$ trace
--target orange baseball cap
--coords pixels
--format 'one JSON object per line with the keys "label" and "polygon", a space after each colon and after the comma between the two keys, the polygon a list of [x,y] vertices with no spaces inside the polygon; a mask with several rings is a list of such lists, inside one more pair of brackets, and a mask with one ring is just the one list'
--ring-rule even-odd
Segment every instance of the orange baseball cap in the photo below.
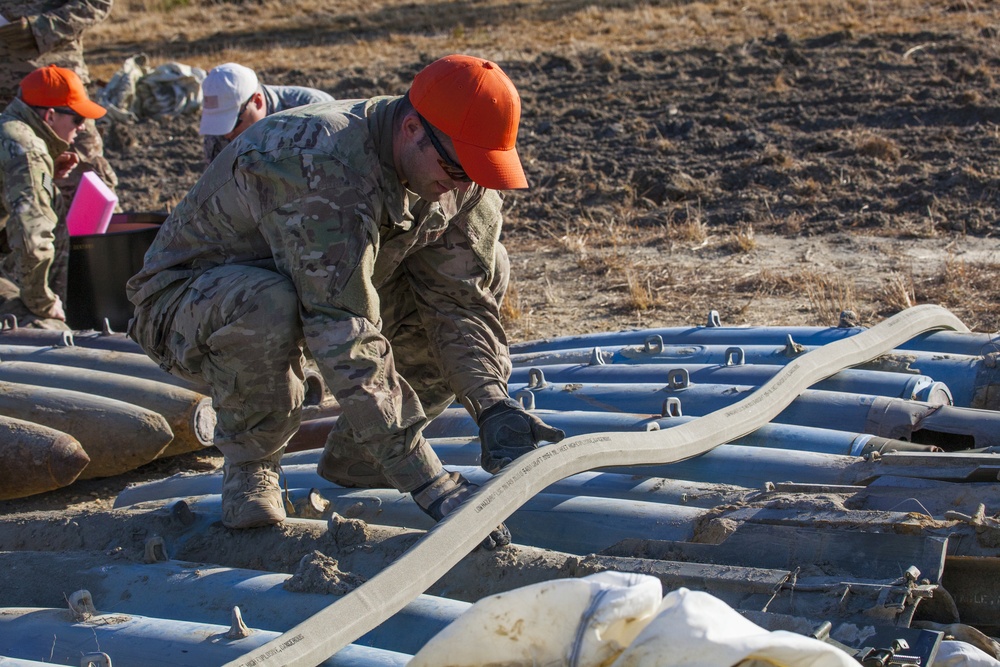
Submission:
{"label": "orange baseball cap", "polygon": [[480,58],[464,55],[450,55],[433,62],[416,75],[409,92],[410,101],[418,112],[453,141],[459,162],[472,180],[486,188],[502,190],[527,188],[528,184],[515,147],[521,109],[519,96],[512,82],[496,63]]}
{"label": "orange baseball cap", "polygon": [[105,115],[106,109],[90,100],[79,76],[73,71],[53,65],[34,70],[20,81],[21,99],[30,106],[50,108],[55,107],[67,107],[84,118],[97,119]]}

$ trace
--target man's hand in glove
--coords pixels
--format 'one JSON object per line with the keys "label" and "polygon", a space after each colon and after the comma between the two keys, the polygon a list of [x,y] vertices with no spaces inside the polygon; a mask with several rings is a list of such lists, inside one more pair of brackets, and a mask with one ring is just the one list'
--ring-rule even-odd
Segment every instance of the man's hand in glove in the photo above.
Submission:
{"label": "man's hand in glove", "polygon": [[26,18],[22,17],[12,21],[8,24],[0,27],[0,52],[6,52],[7,54],[34,57],[39,55],[37,43]]}
{"label": "man's hand in glove", "polygon": [[536,448],[540,441],[560,442],[565,436],[564,431],[549,426],[537,417],[525,411],[517,401],[507,398],[483,411],[479,418],[480,438],[482,451],[481,464],[486,471],[495,474],[512,461]]}
{"label": "man's hand in glove", "polygon": [[[439,521],[452,512],[473,494],[479,487],[455,472],[443,472],[433,480],[410,493],[420,508],[434,520]],[[511,535],[506,526],[502,523],[482,541],[480,546],[490,551],[511,544]]]}

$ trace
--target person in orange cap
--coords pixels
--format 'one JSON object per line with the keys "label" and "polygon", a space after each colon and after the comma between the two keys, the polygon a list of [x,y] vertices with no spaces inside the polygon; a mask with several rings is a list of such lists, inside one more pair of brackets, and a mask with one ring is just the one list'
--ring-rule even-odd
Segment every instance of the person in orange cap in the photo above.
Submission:
{"label": "person in orange cap", "polygon": [[68,174],[78,165],[79,157],[69,149],[86,120],[104,116],[104,108],[89,100],[81,79],[71,70],[51,65],[35,70],[21,80],[19,94],[0,115],[0,271],[0,314],[17,314],[20,323],[46,327],[66,328],[64,308],[68,259],[68,234],[65,223],[67,204],[54,182]]}
{"label": "person in orange cap", "polygon": [[[509,280],[509,260],[500,242],[502,191],[528,187],[516,149],[521,102],[513,83],[496,63],[475,56],[451,55],[434,62],[417,74],[407,95],[326,102],[293,109],[258,120],[227,146],[164,223],[146,256],[144,268],[127,283],[127,294],[136,308],[129,333],[163,369],[210,386],[218,420],[215,443],[225,456],[221,521],[231,529],[274,524],[286,517],[279,484],[281,454],[299,426],[303,396],[302,354],[307,348],[343,412],[328,438],[317,472],[324,477],[345,486],[396,488],[409,494],[428,515],[439,521],[469,497],[477,488],[461,475],[447,472],[422,434],[425,424],[458,399],[479,425],[483,467],[493,473],[545,442],[564,437],[509,397],[507,385],[511,364],[499,309]],[[492,549],[511,540],[503,526],[490,531],[483,544]]]}

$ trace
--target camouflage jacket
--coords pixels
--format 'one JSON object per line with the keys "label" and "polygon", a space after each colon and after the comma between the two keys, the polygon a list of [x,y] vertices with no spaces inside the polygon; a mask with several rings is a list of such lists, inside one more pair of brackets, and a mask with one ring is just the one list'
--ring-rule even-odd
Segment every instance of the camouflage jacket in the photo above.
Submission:
{"label": "camouflage jacket", "polygon": [[48,273],[54,257],[55,227],[66,211],[65,201],[53,183],[55,158],[69,149],[69,144],[59,138],[34,110],[18,99],[14,99],[0,116],[0,257],[0,273],[20,287],[21,300],[33,312],[42,313],[55,303],[55,295],[48,287]]}
{"label": "camouflage jacket", "polygon": [[85,83],[89,83],[89,74],[84,62],[82,39],[83,33],[92,26],[106,19],[112,8],[113,0],[5,0],[0,7],[0,13],[11,22],[23,17],[28,20],[37,45],[37,50],[11,50],[0,43],[0,103],[5,103],[16,96],[21,79],[36,68],[54,64],[75,71]]}
{"label": "camouflage jacket", "polygon": [[[271,86],[262,84],[261,89],[263,93],[266,107],[266,116],[282,111],[318,102],[333,101],[333,97],[327,93],[314,88],[294,86]],[[206,164],[215,159],[225,146],[231,142],[223,136],[204,136],[204,143]]]}
{"label": "camouflage jacket", "polygon": [[[510,362],[498,305],[490,289],[502,222],[499,193],[474,186],[464,193],[453,191],[434,204],[418,198],[401,185],[393,163],[392,121],[399,98],[337,101],[290,110],[259,120],[221,153],[165,222],[145,258],[144,268],[126,285],[129,298],[136,306],[160,309],[156,316],[144,320],[170,321],[169,303],[179,298],[182,286],[214,265],[236,263],[268,268],[288,276],[298,291],[305,342],[359,438],[368,439],[400,434],[424,414],[410,387],[394,368],[391,346],[380,331],[380,288],[401,270],[407,273],[441,376],[458,397],[489,404],[505,395]],[[132,331],[147,350],[163,351],[165,331]]]}

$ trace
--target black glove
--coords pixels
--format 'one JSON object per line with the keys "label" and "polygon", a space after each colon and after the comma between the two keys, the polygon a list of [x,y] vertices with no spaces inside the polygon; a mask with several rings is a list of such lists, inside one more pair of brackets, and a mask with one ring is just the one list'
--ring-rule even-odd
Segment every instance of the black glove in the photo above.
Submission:
{"label": "black glove", "polygon": [[544,440],[557,443],[565,437],[564,431],[547,425],[540,419],[524,410],[518,402],[508,398],[483,411],[479,418],[480,436],[482,453],[481,464],[486,471],[495,474],[512,461],[537,448],[538,442]]}
{"label": "black glove", "polygon": [[[410,492],[419,507],[435,521],[439,521],[452,512],[479,489],[478,485],[471,483],[460,474],[453,472],[443,472],[432,481]],[[505,524],[501,524],[481,542],[480,547],[490,551],[511,544],[511,535]]]}
{"label": "black glove", "polygon": [[33,57],[39,55],[38,47],[34,36],[26,18],[14,19],[10,24],[0,27],[0,43],[6,52],[12,55],[19,54]]}

